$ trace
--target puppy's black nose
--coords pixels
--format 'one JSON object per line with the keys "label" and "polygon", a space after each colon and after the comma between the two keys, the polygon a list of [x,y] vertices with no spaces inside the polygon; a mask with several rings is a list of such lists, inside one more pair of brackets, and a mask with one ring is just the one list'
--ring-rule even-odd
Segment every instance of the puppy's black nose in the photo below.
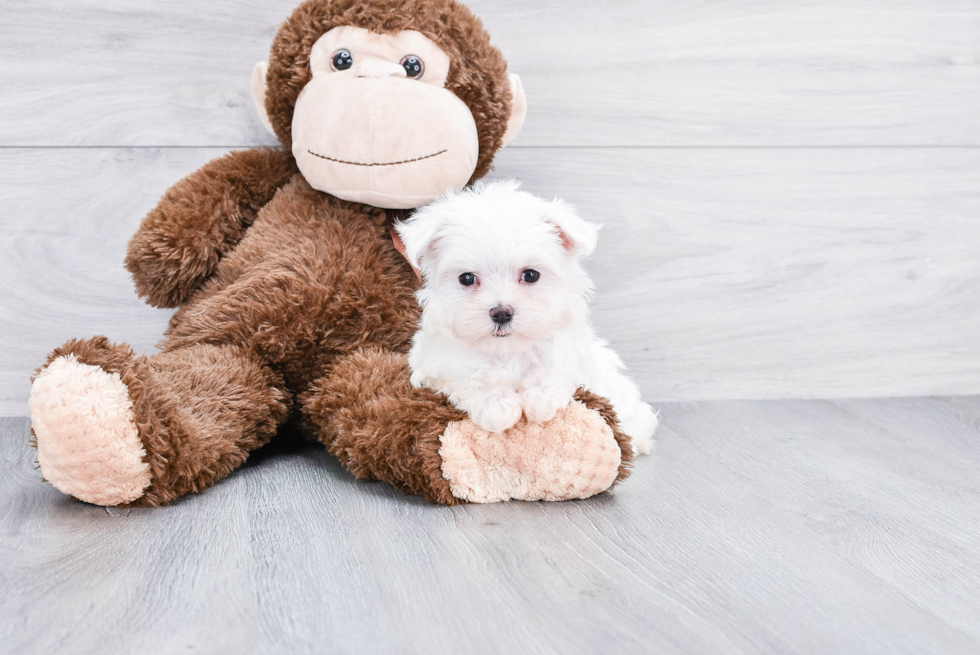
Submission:
{"label": "puppy's black nose", "polygon": [[514,311],[511,307],[501,306],[499,305],[492,308],[489,312],[491,318],[496,325],[503,326],[509,323],[513,317]]}

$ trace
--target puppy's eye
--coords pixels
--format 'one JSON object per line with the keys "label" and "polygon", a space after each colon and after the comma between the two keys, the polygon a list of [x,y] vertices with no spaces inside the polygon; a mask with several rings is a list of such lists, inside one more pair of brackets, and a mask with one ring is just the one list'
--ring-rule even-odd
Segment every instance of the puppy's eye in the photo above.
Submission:
{"label": "puppy's eye", "polygon": [[467,272],[459,275],[459,281],[461,285],[466,286],[471,286],[475,284],[477,280],[477,276],[471,272]]}
{"label": "puppy's eye", "polygon": [[331,63],[334,71],[342,71],[351,68],[353,61],[352,53],[346,49],[341,49],[334,53]]}
{"label": "puppy's eye", "polygon": [[533,269],[527,269],[522,272],[521,279],[524,283],[532,284],[538,281],[540,277],[540,273]]}
{"label": "puppy's eye", "polygon": [[404,68],[408,78],[416,79],[422,77],[424,70],[424,62],[418,57],[414,55],[408,55],[402,59],[400,63]]}

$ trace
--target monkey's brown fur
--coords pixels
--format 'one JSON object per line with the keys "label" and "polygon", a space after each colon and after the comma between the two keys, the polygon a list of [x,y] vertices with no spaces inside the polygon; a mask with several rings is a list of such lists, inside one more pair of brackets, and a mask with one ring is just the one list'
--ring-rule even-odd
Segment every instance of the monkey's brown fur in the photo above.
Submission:
{"label": "monkey's brown fur", "polygon": [[[310,188],[288,153],[293,105],[310,76],[307,57],[316,38],[336,25],[352,25],[378,32],[417,29],[441,46],[452,61],[447,86],[469,106],[478,125],[480,152],[474,180],[486,173],[506,131],[511,99],[504,58],[491,44],[479,20],[453,0],[405,0],[398,2],[351,0],[309,0],[296,10],[274,39],[268,77],[267,110],[285,149],[243,150],[211,162],[170,189],[132,238],[126,262],[140,294],[155,306],[177,307],[159,354],[139,357],[126,345],[111,345],[104,337],[68,342],[48,359],[71,353],[80,361],[119,375],[127,386],[153,480],[134,505],[163,505],[186,493],[202,491],[238,467],[254,449],[268,442],[288,419],[296,420],[318,439],[358,478],[381,480],[437,503],[457,503],[440,469],[440,438],[449,423],[467,418],[434,392],[411,388],[405,354],[417,325],[416,276],[393,246],[384,210],[341,200]],[[628,475],[633,453],[607,401],[580,390],[578,399],[607,419],[623,452],[619,480]]]}
{"label": "monkey's brown fur", "polygon": [[262,148],[235,152],[213,161],[169,189],[156,207],[147,216],[130,242],[126,265],[133,275],[138,293],[154,306],[172,308],[184,303],[215,270],[222,255],[230,250],[240,241],[260,210],[298,171],[290,153],[279,149]]}

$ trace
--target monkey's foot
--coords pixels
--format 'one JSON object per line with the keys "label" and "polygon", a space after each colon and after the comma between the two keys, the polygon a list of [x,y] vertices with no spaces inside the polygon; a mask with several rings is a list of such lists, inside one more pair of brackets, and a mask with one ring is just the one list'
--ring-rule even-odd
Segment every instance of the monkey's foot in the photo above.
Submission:
{"label": "monkey's foot", "polygon": [[150,466],[144,461],[145,452],[139,434],[128,389],[118,373],[110,373],[99,366],[81,362],[74,353],[56,357],[41,371],[34,381],[30,400],[30,411],[42,475],[59,490],[83,501],[104,506],[111,506],[128,503],[140,498],[151,482]]}
{"label": "monkey's foot", "polygon": [[586,498],[610,489],[621,475],[624,461],[630,457],[603,416],[580,401],[572,401],[547,423],[537,424],[524,419],[502,434],[494,434],[481,429],[471,421],[455,422],[448,427],[441,440],[442,471],[455,497],[472,502],[487,503],[514,499],[555,501]]}

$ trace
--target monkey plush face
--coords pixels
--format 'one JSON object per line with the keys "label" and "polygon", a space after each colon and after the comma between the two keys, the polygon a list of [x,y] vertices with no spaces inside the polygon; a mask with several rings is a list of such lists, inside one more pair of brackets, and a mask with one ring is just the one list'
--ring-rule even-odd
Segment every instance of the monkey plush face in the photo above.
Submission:
{"label": "monkey plush face", "polygon": [[343,25],[323,35],[313,46],[309,63],[313,77],[297,98],[292,125],[292,152],[302,173],[313,187],[339,197],[383,207],[409,208],[427,204],[449,189],[461,189],[475,171],[479,148],[476,124],[467,106],[443,86],[449,71],[449,57],[429,39],[416,31],[403,31],[393,35],[376,34],[362,28]]}
{"label": "monkey plush face", "polygon": [[335,0],[310,0],[299,7],[277,36],[270,64],[258,64],[253,77],[253,93],[264,124],[290,148],[301,172],[312,187],[340,198],[386,208],[413,208],[425,205],[448,191],[457,190],[486,173],[494,154],[519,132],[527,109],[519,77],[505,74],[506,64],[479,22],[466,8],[453,0],[388,0],[384,2],[342,3]]}

